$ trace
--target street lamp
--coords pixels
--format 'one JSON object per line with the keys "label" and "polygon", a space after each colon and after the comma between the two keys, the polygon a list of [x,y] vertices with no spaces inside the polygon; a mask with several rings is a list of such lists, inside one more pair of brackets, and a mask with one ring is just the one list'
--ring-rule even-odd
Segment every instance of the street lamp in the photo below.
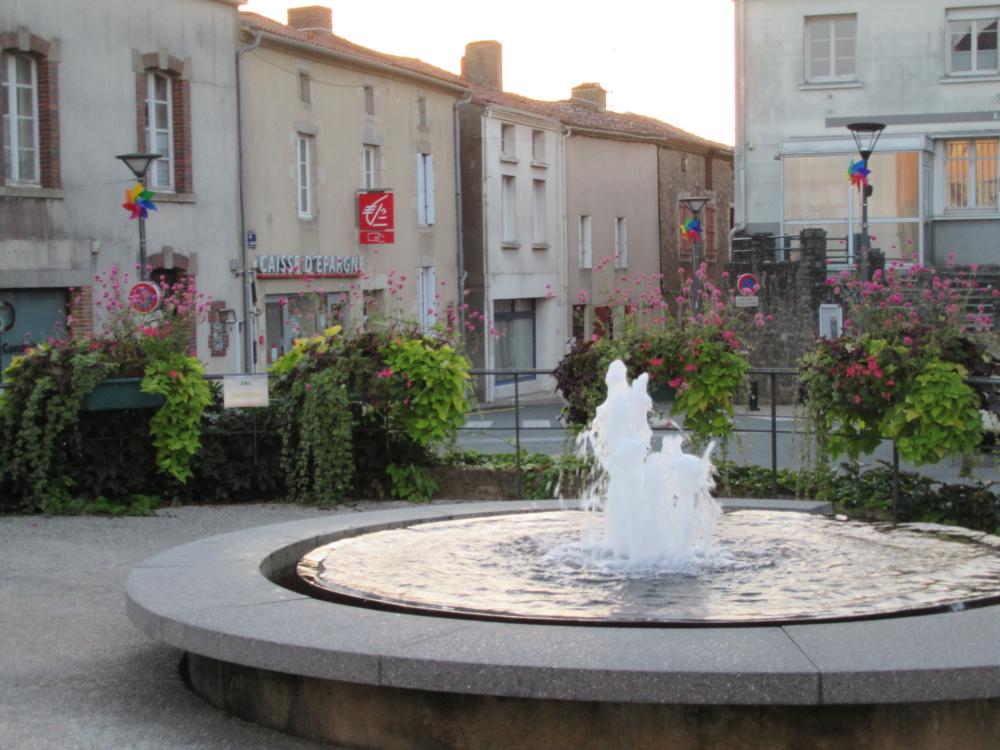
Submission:
{"label": "street lamp", "polygon": [[[852,135],[863,162],[863,167],[867,170],[868,160],[873,152],[881,134],[885,127],[884,123],[870,122],[856,122],[846,125]],[[862,220],[859,274],[862,281],[868,281],[869,252],[868,201],[873,192],[872,186],[866,182],[862,187]]]}
{"label": "street lamp", "polygon": [[[115,156],[130,169],[138,182],[142,184],[152,162],[160,158],[160,154],[132,153]],[[142,281],[147,279],[146,258],[147,243],[145,231],[145,218],[140,215],[138,219],[140,243],[139,254],[139,277]]]}
{"label": "street lamp", "polygon": [[[692,292],[694,309],[697,311],[700,307],[700,298],[696,293],[700,285],[698,277],[698,271],[700,264],[701,236],[699,231],[698,239],[692,242]],[[681,198],[680,202],[686,206],[691,213],[694,219],[698,219],[701,211],[711,198],[698,196],[696,197]]]}

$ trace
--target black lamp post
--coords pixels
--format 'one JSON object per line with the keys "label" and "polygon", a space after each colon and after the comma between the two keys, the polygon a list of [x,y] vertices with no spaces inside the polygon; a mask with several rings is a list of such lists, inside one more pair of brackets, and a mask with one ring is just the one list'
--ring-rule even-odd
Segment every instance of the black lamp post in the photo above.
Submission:
{"label": "black lamp post", "polygon": [[[138,182],[142,183],[152,162],[160,158],[161,154],[132,153],[117,155],[116,158],[122,161],[132,172]],[[145,219],[140,215],[138,219],[140,243],[139,250],[139,277],[142,281],[147,279],[146,259],[147,243],[145,231]]]}
{"label": "black lamp post", "polygon": [[[869,158],[873,152],[881,134],[885,127],[884,123],[870,122],[857,122],[846,125],[852,134],[858,151],[862,157],[863,165],[867,170]],[[859,265],[859,274],[862,281],[868,281],[869,253],[868,201],[873,192],[872,186],[867,184],[862,186],[862,216],[861,243]]]}
{"label": "black lamp post", "polygon": [[[692,291],[694,307],[696,311],[700,309],[700,299],[696,292],[700,286],[700,282],[697,275],[700,264],[701,236],[699,232],[699,239],[692,244]],[[698,219],[701,211],[711,198],[698,196],[696,197],[681,198],[680,202],[684,204],[692,214],[694,219]]]}

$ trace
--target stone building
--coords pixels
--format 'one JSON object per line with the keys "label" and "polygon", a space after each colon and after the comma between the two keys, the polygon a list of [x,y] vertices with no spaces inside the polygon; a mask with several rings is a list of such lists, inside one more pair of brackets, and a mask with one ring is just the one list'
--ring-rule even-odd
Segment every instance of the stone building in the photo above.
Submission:
{"label": "stone building", "polygon": [[0,298],[15,308],[15,327],[2,336],[2,365],[27,344],[60,332],[72,297],[77,299],[71,328],[85,336],[95,328],[94,274],[117,265],[134,277],[138,258],[138,230],[121,206],[124,192],[135,180],[116,155],[137,151],[163,154],[151,167],[146,185],[154,191],[158,210],[146,223],[149,262],[156,277],[194,277],[200,289],[215,299],[210,320],[198,329],[198,356],[212,372],[240,370],[239,354],[229,335],[240,306],[240,280],[229,269],[238,257],[238,205],[236,185],[236,73],[234,58],[238,30],[236,0],[176,0],[168,4],[144,0],[93,0],[84,11],[74,0],[9,0],[0,5],[0,96],[4,96],[0,196]]}
{"label": "stone building", "polygon": [[243,180],[246,231],[256,242],[249,261],[255,277],[257,368],[265,368],[290,347],[293,340],[339,322],[355,331],[374,316],[419,321],[424,327],[448,323],[460,302],[454,111],[466,88],[460,77],[413,59],[396,57],[360,47],[334,34],[330,8],[312,6],[288,10],[288,26],[249,12],[242,14]]}
{"label": "stone building", "polygon": [[[732,191],[731,152],[728,147],[705,140],[653,118],[607,110],[606,92],[597,82],[577,85],[565,101],[538,101],[502,90],[502,54],[499,42],[485,41],[468,44],[462,70],[472,88],[472,101],[460,105],[465,286],[470,304],[486,315],[474,360],[478,366],[551,369],[560,361],[571,339],[609,331],[628,288],[634,296],[662,272],[689,258],[687,245],[680,242],[678,199],[696,194],[709,197],[707,242],[714,272],[719,272],[728,255],[729,210]],[[509,378],[500,378],[483,384],[489,398],[510,394]],[[521,393],[551,387],[550,378],[539,376],[521,384]]]}

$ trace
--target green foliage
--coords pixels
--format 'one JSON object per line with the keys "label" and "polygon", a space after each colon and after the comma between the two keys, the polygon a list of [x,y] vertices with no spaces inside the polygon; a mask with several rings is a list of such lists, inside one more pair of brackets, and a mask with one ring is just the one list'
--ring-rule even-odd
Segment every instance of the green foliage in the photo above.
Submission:
{"label": "green foliage", "polygon": [[192,474],[190,466],[191,460],[199,450],[201,442],[201,419],[205,408],[211,401],[211,391],[204,377],[204,368],[195,358],[175,353],[153,360],[147,364],[141,388],[144,392],[164,395],[167,401],[150,420],[150,432],[155,450],[158,469],[183,484]]}
{"label": "green foliage", "polygon": [[61,500],[46,506],[45,511],[46,515],[101,515],[117,517],[126,516],[153,516],[161,501],[158,496],[137,494],[123,499],[110,499],[104,496],[100,496],[92,500],[84,498],[76,498]]}
{"label": "green foliage", "polygon": [[97,352],[91,351],[84,342],[43,344],[30,350],[25,356],[16,358],[5,371],[5,380],[8,386],[0,400],[0,481],[8,481],[17,493],[19,499],[10,498],[10,505],[29,512],[45,509],[49,503],[57,503],[67,498],[71,484],[59,455],[64,446],[79,447],[78,412],[82,400],[104,376],[107,369]]}
{"label": "green foliage", "polygon": [[896,440],[899,452],[904,459],[920,464],[937,462],[950,455],[966,455],[973,452],[982,439],[982,424],[978,409],[978,396],[964,381],[967,372],[957,364],[932,360],[927,362],[908,388],[902,401],[893,406],[886,415],[885,423],[886,435]]}
{"label": "green foliage", "polygon": [[413,502],[423,503],[431,500],[438,488],[437,483],[427,475],[421,467],[413,465],[398,465],[391,462],[387,467],[387,473],[390,479],[390,493],[392,497]]}
{"label": "green foliage", "polygon": [[293,381],[282,400],[282,466],[285,473],[289,496],[296,501],[318,504],[339,503],[350,491],[353,471],[352,456],[352,418],[342,374],[333,368],[312,372]]}
{"label": "green foliage", "polygon": [[718,340],[704,340],[699,345],[690,347],[686,367],[692,367],[686,382],[686,387],[679,392],[672,408],[672,414],[685,414],[684,429],[704,441],[713,436],[726,437],[732,433],[733,401],[734,394],[744,381],[749,367],[745,358],[737,354],[728,343]]}
{"label": "green foliage", "polygon": [[412,339],[393,339],[385,354],[388,375],[393,379],[393,394],[399,402],[398,416],[401,424],[420,445],[451,439],[464,422],[468,407],[466,392],[468,377],[468,361],[447,344],[436,346],[432,340],[422,338]]}

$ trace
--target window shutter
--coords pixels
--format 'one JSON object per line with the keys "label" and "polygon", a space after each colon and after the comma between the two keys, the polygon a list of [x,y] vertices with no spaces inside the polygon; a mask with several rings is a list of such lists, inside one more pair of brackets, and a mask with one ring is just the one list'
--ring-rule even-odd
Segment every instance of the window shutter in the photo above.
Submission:
{"label": "window shutter", "polygon": [[417,152],[416,159],[417,168],[416,172],[417,178],[417,198],[418,224],[423,225],[427,224],[426,198],[425,189],[425,171],[424,154]]}
{"label": "window shutter", "polygon": [[434,176],[434,163],[432,154],[427,154],[424,156],[425,164],[425,174],[426,182],[425,186],[426,196],[426,224],[431,225],[435,224],[435,199]]}

